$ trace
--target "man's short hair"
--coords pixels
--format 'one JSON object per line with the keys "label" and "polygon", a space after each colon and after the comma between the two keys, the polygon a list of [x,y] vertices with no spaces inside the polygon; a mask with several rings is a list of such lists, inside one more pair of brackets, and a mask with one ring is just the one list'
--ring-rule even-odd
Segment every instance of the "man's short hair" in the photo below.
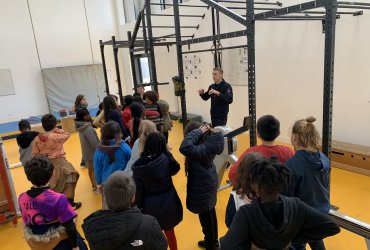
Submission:
{"label": "man's short hair", "polygon": [[117,171],[112,174],[104,184],[103,189],[104,197],[106,202],[109,209],[113,211],[119,211],[127,209],[131,206],[132,200],[136,192],[136,186],[134,181],[132,177],[126,174],[122,171]]}
{"label": "man's short hair", "polygon": [[22,119],[18,124],[19,131],[23,132],[24,131],[27,129],[31,129],[31,125],[30,125],[29,121],[28,121],[24,119]]}
{"label": "man's short hair", "polygon": [[212,70],[215,71],[219,71],[222,75],[223,73],[223,69],[218,67],[216,67]]}
{"label": "man's short hair", "polygon": [[274,116],[270,115],[266,115],[261,117],[260,117],[257,122],[257,131],[259,134],[262,140],[267,141],[273,141],[279,136],[280,132],[280,123]]}
{"label": "man's short hair", "polygon": [[56,127],[57,123],[57,121],[54,115],[51,114],[47,114],[43,116],[41,120],[43,129],[47,132],[52,130]]}
{"label": "man's short hair", "polygon": [[53,165],[47,157],[43,156],[35,156],[25,164],[24,169],[26,175],[28,180],[34,185],[38,186],[38,187],[46,185],[49,181],[53,173],[54,167]]}
{"label": "man's short hair", "polygon": [[144,85],[142,84],[138,84],[136,88],[136,89],[140,88],[144,88]]}

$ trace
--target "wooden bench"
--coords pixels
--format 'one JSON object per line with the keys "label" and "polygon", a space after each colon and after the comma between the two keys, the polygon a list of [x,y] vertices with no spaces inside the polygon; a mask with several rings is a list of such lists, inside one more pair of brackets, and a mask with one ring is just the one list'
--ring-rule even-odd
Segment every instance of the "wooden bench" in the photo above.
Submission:
{"label": "wooden bench", "polygon": [[70,133],[76,132],[75,121],[75,116],[67,116],[69,117],[65,117],[61,118],[61,123],[62,129]]}
{"label": "wooden bench", "polygon": [[337,141],[332,141],[332,150],[331,154],[332,166],[347,170],[358,173],[370,176],[370,147],[366,146]]}

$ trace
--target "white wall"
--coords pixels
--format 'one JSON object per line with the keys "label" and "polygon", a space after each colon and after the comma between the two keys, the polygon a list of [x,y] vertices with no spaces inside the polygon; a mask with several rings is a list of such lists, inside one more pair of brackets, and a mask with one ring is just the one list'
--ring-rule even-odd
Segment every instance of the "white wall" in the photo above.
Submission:
{"label": "white wall", "polygon": [[[316,124],[320,132],[322,127],[324,44],[321,21],[288,21],[272,22],[262,21],[256,23],[256,81],[257,103],[257,117],[266,114],[273,114],[281,121],[281,135],[280,140],[289,141],[289,131],[295,120],[303,118],[309,115],[313,115],[318,119]],[[370,133],[368,128],[370,123],[370,30],[370,11],[365,10],[363,16],[342,15],[337,21],[334,90],[333,127],[333,139],[370,146]],[[209,120],[209,102],[203,102],[195,92],[199,87],[206,88],[212,82],[211,73],[213,65],[213,57],[211,53],[199,53],[202,60],[201,66],[202,74],[199,79],[186,81],[186,87],[187,109],[189,113],[201,114],[205,120]],[[235,128],[240,126],[242,117],[248,114],[248,91],[247,86],[233,86],[234,94],[234,102],[230,107],[229,120],[228,125]],[[156,48],[157,73],[159,80],[177,74],[176,55],[175,47],[171,47],[170,53],[161,48]],[[196,33],[196,37],[212,35],[210,11],[206,11],[206,19],[202,20],[200,28]],[[244,29],[237,23],[221,14],[221,33]],[[246,44],[246,37],[222,40],[222,46]],[[191,46],[191,50],[210,48],[212,43],[206,43]],[[163,95],[170,100],[174,99],[172,92],[165,90]],[[190,9],[193,14],[204,13],[204,9]],[[166,21],[155,21],[168,26],[174,22]],[[303,0],[290,1],[289,5],[302,2]],[[187,7],[179,10],[184,14],[189,11]],[[188,4],[199,4],[199,1],[192,0]],[[232,68],[233,64],[224,65],[223,68]],[[183,25],[191,25],[187,18]],[[227,58],[228,50],[222,53]],[[187,46],[183,46],[183,50],[187,51]],[[125,75],[130,78],[130,73]],[[166,11],[172,13],[172,9]],[[184,33],[189,31],[182,29]],[[130,71],[128,66],[125,70]]]}
{"label": "white wall", "polygon": [[0,105],[1,109],[0,116],[0,122],[5,122],[15,120],[24,117],[41,114],[48,111],[47,103],[44,94],[43,83],[38,60],[28,9],[26,1],[8,1],[2,0],[0,4],[0,38],[1,43],[0,50],[0,68],[11,70],[13,82],[16,94],[8,96],[0,96]]}
{"label": "white wall", "polygon": [[[0,68],[11,68],[16,95],[10,96],[0,96],[0,106],[9,108],[0,113],[0,122],[14,121],[34,115],[40,115],[48,112],[48,108],[44,90],[41,68],[57,67],[101,63],[99,40],[110,40],[112,35],[117,35],[116,10],[114,0],[105,1],[95,0],[29,0],[29,9],[26,1],[12,1],[0,0],[0,20],[2,24],[0,28],[1,43],[0,52]],[[106,47],[106,55],[107,69],[112,72],[110,83],[112,94],[117,92],[116,80],[113,57],[113,49]],[[75,97],[71,96],[71,106]],[[123,91],[126,91],[124,83]]]}

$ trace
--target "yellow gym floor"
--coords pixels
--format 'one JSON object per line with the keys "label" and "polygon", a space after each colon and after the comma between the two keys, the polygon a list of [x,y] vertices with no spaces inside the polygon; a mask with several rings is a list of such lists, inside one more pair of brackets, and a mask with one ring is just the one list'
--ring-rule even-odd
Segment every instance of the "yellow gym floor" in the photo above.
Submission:
{"label": "yellow gym floor", "polygon": [[[370,222],[370,177],[335,168],[333,168],[331,179],[331,203],[339,207],[339,211],[346,214],[366,222]],[[81,152],[78,134],[74,133],[65,145],[68,160],[74,165],[81,175],[76,190],[76,201],[81,201],[83,205],[78,211],[78,230],[82,233],[80,226],[84,218],[101,207],[101,196],[93,194],[86,169],[81,169],[79,166],[81,158]],[[180,250],[187,250],[198,249],[197,244],[198,240],[203,238],[199,221],[198,216],[188,211],[185,206],[186,192],[186,179],[183,167],[174,179],[175,186],[184,206],[184,219],[175,229],[178,245]],[[14,227],[11,222],[0,225],[0,249],[7,250],[14,249],[18,250],[29,249],[22,236],[22,220],[18,219],[19,225]],[[365,239],[343,229],[340,234],[324,240],[328,250],[346,250],[350,249],[359,250],[366,250]],[[218,200],[216,208],[218,220],[219,236],[223,236],[227,230],[224,222],[225,214],[225,209],[229,195],[230,189],[226,189],[218,193]],[[183,165],[184,160],[183,156],[177,151],[182,139],[182,124],[176,123],[169,137],[169,144],[176,159]],[[12,170],[17,195],[27,190],[31,186],[26,178],[22,166]],[[19,163],[18,148],[15,139],[4,141],[7,156],[10,164]],[[248,136],[245,134],[238,137],[238,145],[239,149],[237,155],[241,154],[249,144]],[[224,180],[228,174],[226,172]]]}

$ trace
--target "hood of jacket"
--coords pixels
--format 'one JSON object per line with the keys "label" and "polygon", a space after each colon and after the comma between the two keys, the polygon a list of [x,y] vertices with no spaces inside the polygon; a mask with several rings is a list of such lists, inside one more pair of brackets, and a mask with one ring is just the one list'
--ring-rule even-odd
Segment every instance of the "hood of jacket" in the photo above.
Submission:
{"label": "hood of jacket", "polygon": [[87,127],[91,126],[91,123],[89,122],[79,121],[75,121],[76,130],[79,132],[80,132],[84,131]]}
{"label": "hood of jacket", "polygon": [[260,222],[260,225],[263,225],[264,229],[263,228],[264,233],[266,233],[270,235],[274,238],[284,238],[288,235],[291,234],[291,226],[288,226],[295,223],[294,219],[296,218],[295,213],[295,209],[291,206],[294,206],[294,203],[290,202],[288,202],[288,199],[293,199],[280,195],[279,196],[279,202],[282,202],[283,210],[283,215],[282,221],[280,225],[275,225],[268,221],[260,207],[261,205],[259,200],[257,199],[253,199],[251,205],[255,207],[255,211],[257,211],[261,214],[255,216],[258,218],[265,221]]}
{"label": "hood of jacket", "polygon": [[206,140],[203,143],[207,149],[209,153],[208,155],[209,157],[204,158],[204,162],[207,164],[211,164],[213,161],[215,157],[215,155],[218,155],[222,153],[224,149],[224,143],[223,134],[220,132],[216,133],[214,133],[208,136]]}
{"label": "hood of jacket", "polygon": [[304,159],[304,162],[307,162],[307,166],[308,165],[318,171],[328,171],[330,168],[330,161],[323,153],[319,151],[313,152],[309,152],[305,150],[298,150],[297,152],[296,150],[296,155]]}
{"label": "hood of jacket", "polygon": [[168,164],[168,158],[163,152],[161,155],[153,160],[153,159],[146,157],[141,157],[135,162],[133,167],[131,168],[137,173],[144,178],[152,178],[160,175],[161,170],[160,170],[163,166]]}
{"label": "hood of jacket", "polygon": [[101,141],[97,146],[97,149],[105,153],[110,154],[108,155],[114,154],[116,149],[120,148],[122,143],[126,143],[125,142],[121,140],[118,141],[114,139],[108,141],[107,144],[103,144]]}
{"label": "hood of jacket", "polygon": [[17,136],[17,142],[20,147],[24,149],[28,147],[32,142],[34,139],[39,133],[34,131],[27,131],[22,133]]}
{"label": "hood of jacket", "polygon": [[129,208],[129,209],[122,211],[115,212],[110,210],[100,210],[93,213],[84,219],[84,223],[82,225],[83,230],[88,241],[92,247],[92,249],[117,249],[122,245],[135,233],[137,229],[140,225],[142,218],[141,211],[137,208]]}
{"label": "hood of jacket", "polygon": [[48,134],[44,134],[42,133],[38,135],[39,138],[42,143],[46,143],[49,139],[49,135]]}

